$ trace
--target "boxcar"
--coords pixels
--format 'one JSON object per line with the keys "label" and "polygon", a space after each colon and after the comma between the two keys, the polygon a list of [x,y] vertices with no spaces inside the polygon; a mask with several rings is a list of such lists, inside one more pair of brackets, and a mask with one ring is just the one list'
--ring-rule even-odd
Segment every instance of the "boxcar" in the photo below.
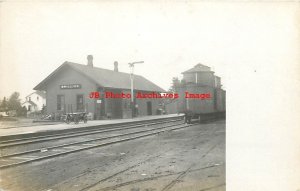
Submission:
{"label": "boxcar", "polygon": [[191,114],[193,118],[197,118],[202,122],[209,120],[218,118],[225,117],[226,105],[225,106],[226,95],[225,91],[219,88],[209,86],[205,86],[197,84],[191,83],[186,84],[181,84],[176,87],[176,91],[179,95],[177,103],[178,113],[186,113],[187,111]]}

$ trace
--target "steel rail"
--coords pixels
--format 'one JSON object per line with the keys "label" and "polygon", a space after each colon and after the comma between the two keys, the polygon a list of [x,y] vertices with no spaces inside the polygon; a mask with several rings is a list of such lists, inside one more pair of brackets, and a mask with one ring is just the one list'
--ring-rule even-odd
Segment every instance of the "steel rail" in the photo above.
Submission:
{"label": "steel rail", "polygon": [[[24,155],[24,154],[37,153],[41,152],[42,149],[49,150],[58,148],[63,147],[71,146],[73,145],[82,144],[90,142],[99,141],[107,139],[109,139],[124,136],[146,132],[156,130],[165,128],[176,125],[182,125],[180,124],[172,124],[162,127],[155,128],[139,131],[137,131],[129,133],[122,134],[111,136],[104,137],[93,139],[82,141],[78,141],[76,142],[63,144],[50,147],[45,147],[38,149],[31,150],[22,152],[5,155],[0,156],[0,159],[5,158],[17,156]],[[130,129],[129,127],[128,129]],[[131,129],[133,129],[132,127]]]}
{"label": "steel rail", "polygon": [[[118,143],[129,141],[141,138],[153,135],[163,132],[167,131],[171,131],[184,128],[191,126],[192,125],[183,125],[185,126],[181,126],[169,129],[166,127],[170,127],[168,126],[162,128],[166,128],[164,130],[148,133],[141,135],[128,138],[125,138],[120,140],[108,142],[81,148],[59,153],[49,155],[36,158],[19,162],[9,164],[0,166],[0,169],[4,169],[12,167],[14,167],[25,164],[37,161],[39,161],[56,157],[73,153],[86,150],[109,145],[113,144]],[[148,130],[146,131],[150,131],[150,130]],[[136,132],[135,134],[137,134]]]}
{"label": "steel rail", "polygon": [[[98,184],[108,180],[116,176],[114,175],[107,177],[89,185],[88,186],[81,189],[78,191],[85,191],[90,189],[98,185]],[[121,184],[108,187],[99,189],[99,191],[102,190],[110,190],[117,189],[123,186],[128,184],[128,182],[126,183],[121,183]],[[186,170],[179,172],[170,174],[166,176],[175,175],[179,175],[186,171]],[[123,170],[121,171],[116,173],[116,175],[120,174],[126,171],[127,170]],[[216,165],[211,165],[213,166],[208,166],[203,168],[203,169],[213,167]],[[206,144],[210,142],[210,139],[209,139],[205,141],[205,145]],[[215,127],[212,134],[213,134],[217,131]],[[207,154],[207,152],[206,152],[201,158],[205,157]],[[132,182],[136,182],[140,180],[133,180],[135,181],[130,181]],[[191,169],[188,171],[191,172],[195,170]],[[146,180],[147,182],[147,179],[142,179],[142,181]],[[192,126],[196,124],[194,124],[189,125]],[[152,177],[150,178],[154,178],[156,177]],[[166,175],[161,175],[164,176]],[[158,178],[161,176],[157,177]]]}
{"label": "steel rail", "polygon": [[[150,125],[150,126],[163,123],[167,123],[176,121],[180,121],[182,119],[175,119],[173,120],[163,121],[140,124],[137,125],[135,124],[129,127],[126,127],[126,125],[123,125],[120,127],[106,128],[105,130],[101,129],[103,130],[96,129],[91,131],[87,130],[84,132],[76,132],[66,135],[53,135],[45,137],[40,138],[38,137],[32,139],[36,139],[35,140],[20,142],[8,144],[0,145],[0,149],[3,148],[11,147],[20,145],[36,143],[49,141],[67,138],[71,138],[80,136],[85,135],[89,135],[102,133],[120,130],[125,129],[136,128],[143,127],[146,125]],[[127,128],[122,128],[125,127]]]}
{"label": "steel rail", "polygon": [[[86,129],[79,131],[80,130],[72,132],[60,133],[59,136],[81,133],[95,131],[102,129],[106,129],[115,127],[116,126],[122,127],[130,125],[142,125],[149,124],[157,122],[164,122],[170,120],[174,120],[174,118],[179,120],[183,116],[175,116],[177,117],[173,117],[158,119],[154,119],[143,121],[135,121],[129,122],[125,124],[121,123],[115,124],[102,124],[105,126],[99,125],[101,127],[97,127],[97,125],[92,126],[89,127],[91,127],[90,129]],[[6,143],[22,141],[36,139],[42,138],[53,137],[57,136],[58,132],[57,134],[46,135],[42,136],[31,137],[15,139],[8,140],[4,141],[0,141],[0,147],[1,145],[2,144],[6,144]],[[105,125],[110,125],[113,127],[108,127]]]}
{"label": "steel rail", "polygon": [[[186,170],[182,171],[183,172],[178,175],[180,176],[178,176],[170,182],[170,183],[163,187],[164,188],[160,191],[165,191],[170,189],[176,185],[179,181],[180,180],[184,178],[191,170],[191,169],[197,165],[197,163],[194,163],[190,165]],[[210,153],[216,146],[220,144],[220,142],[218,142],[211,147],[202,155],[200,159],[202,159],[206,157],[208,153]]]}

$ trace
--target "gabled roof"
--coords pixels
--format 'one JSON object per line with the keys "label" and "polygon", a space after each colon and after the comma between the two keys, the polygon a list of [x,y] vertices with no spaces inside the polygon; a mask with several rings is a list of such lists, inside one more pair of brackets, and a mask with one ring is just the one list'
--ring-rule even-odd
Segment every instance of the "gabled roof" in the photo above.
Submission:
{"label": "gabled roof", "polygon": [[214,72],[209,69],[211,68],[207,66],[200,63],[196,65],[192,68],[186,71],[182,72],[182,74],[188,73],[203,72]]}
{"label": "gabled roof", "polygon": [[[72,69],[78,72],[95,83],[99,86],[102,87],[118,89],[130,89],[130,74],[121,72],[117,72],[112,70],[104,69],[80,64],[69,62],[65,62],[53,72],[35,87],[34,86],[34,90],[46,90],[46,84],[50,82],[53,77],[63,68],[68,67],[68,69]],[[143,77],[139,75],[134,75],[134,89],[138,90],[147,91],[165,92],[165,90]]]}
{"label": "gabled roof", "polygon": [[37,104],[32,101],[26,101],[22,103],[22,105],[26,103],[29,103],[30,105],[37,106]]}
{"label": "gabled roof", "polygon": [[30,96],[35,93],[36,94],[42,97],[42,98],[46,98],[46,94],[42,91],[37,91],[33,92],[26,96],[26,98]]}
{"label": "gabled roof", "polygon": [[45,92],[41,91],[36,91],[36,94],[40,95],[42,98],[46,98],[46,96]]}

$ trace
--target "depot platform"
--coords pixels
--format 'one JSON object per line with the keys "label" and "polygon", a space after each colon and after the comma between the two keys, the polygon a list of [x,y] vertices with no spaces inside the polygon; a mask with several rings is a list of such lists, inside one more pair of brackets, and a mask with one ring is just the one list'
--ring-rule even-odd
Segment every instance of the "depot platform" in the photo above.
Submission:
{"label": "depot platform", "polygon": [[158,119],[171,118],[183,117],[183,114],[170,114],[168,115],[160,115],[148,116],[138,117],[127,119],[121,119],[99,120],[93,120],[89,121],[86,123],[81,122],[78,124],[71,123],[69,124],[64,123],[51,125],[40,125],[20,127],[10,128],[6,129],[4,128],[0,128],[0,141],[3,141],[11,139],[22,138],[26,137],[46,135],[50,134],[54,134],[62,132],[71,132],[84,129],[99,127],[114,125],[118,124],[122,124],[138,122],[149,121]]}

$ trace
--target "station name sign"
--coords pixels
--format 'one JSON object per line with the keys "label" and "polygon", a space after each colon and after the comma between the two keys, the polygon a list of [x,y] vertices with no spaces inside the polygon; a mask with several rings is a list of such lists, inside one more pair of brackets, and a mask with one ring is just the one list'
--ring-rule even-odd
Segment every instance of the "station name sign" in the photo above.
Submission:
{"label": "station name sign", "polygon": [[81,89],[81,84],[69,84],[67,85],[60,85],[60,89]]}

